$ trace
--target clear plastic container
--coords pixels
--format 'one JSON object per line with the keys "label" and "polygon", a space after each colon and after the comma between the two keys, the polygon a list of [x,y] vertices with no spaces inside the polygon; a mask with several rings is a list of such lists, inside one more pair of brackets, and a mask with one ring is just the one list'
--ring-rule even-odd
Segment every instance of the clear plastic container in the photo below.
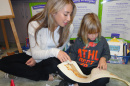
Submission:
{"label": "clear plastic container", "polygon": [[117,64],[123,64],[124,62],[123,57],[121,56],[113,56],[115,55],[111,56],[111,57],[110,61],[109,59],[110,63]]}

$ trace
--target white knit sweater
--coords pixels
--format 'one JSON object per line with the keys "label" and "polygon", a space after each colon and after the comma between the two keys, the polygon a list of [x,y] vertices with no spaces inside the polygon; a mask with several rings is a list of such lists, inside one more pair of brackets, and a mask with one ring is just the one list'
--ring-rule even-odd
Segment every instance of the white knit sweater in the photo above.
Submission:
{"label": "white knit sweater", "polygon": [[[38,32],[37,36],[37,40],[38,46],[36,43],[34,35],[35,31],[35,29],[40,25],[35,21],[33,21],[29,23],[28,30],[30,45],[30,49],[27,51],[25,53],[31,56],[35,59],[36,62],[39,62],[43,60],[44,59],[46,59],[50,57],[57,57],[58,54],[60,50],[64,50],[63,49],[69,41],[69,40],[72,35],[74,28],[72,24],[71,23],[69,36],[67,40],[63,45],[64,46],[62,46],[58,48],[56,48],[56,45],[54,45],[54,41],[52,44],[53,45],[55,46],[52,46],[51,45],[50,42],[48,46],[48,41],[50,37],[50,35],[48,33],[49,29],[48,31],[48,28],[43,28]],[[55,38],[54,38],[57,45],[58,45],[58,42],[59,36],[58,32],[54,32],[55,36]],[[60,28],[58,26],[56,30]],[[51,48],[49,47],[51,46]]]}

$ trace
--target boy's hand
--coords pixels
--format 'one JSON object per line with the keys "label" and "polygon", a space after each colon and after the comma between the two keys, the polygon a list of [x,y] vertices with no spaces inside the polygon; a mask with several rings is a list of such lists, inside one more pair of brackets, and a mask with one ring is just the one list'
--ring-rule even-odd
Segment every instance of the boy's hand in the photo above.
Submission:
{"label": "boy's hand", "polygon": [[106,59],[105,57],[101,57],[98,64],[97,68],[105,70],[107,70],[107,66]]}

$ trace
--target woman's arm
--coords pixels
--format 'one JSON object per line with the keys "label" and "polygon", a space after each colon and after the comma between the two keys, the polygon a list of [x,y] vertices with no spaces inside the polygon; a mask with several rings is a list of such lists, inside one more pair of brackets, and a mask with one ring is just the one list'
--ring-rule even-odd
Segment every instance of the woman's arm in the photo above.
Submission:
{"label": "woman's arm", "polygon": [[58,54],[57,58],[62,62],[67,61],[67,60],[71,61],[70,56],[69,58],[68,54],[63,51],[62,51],[65,47],[69,41],[73,33],[74,28],[73,25],[74,24],[71,24],[70,29],[69,35],[67,41],[63,44],[64,45],[59,48],[61,49],[60,52]]}
{"label": "woman's arm", "polygon": [[[44,49],[40,49],[42,48],[38,45],[42,45],[39,43],[41,43],[40,40],[37,40],[37,43],[39,44],[36,44],[35,35],[34,37],[35,29],[36,28],[38,27],[38,23],[35,21],[34,21],[30,23],[28,29],[29,38],[30,44],[30,48],[32,57],[36,60],[40,59],[40,60],[49,58],[50,57],[58,57],[58,58],[61,62],[66,60],[66,59],[70,60],[69,56],[64,52],[62,51],[63,49],[70,39],[71,36],[73,32],[74,27],[73,26],[72,24],[70,27],[70,33],[68,39],[64,44],[63,46],[58,49],[58,48]],[[41,46],[46,48],[46,42],[45,45],[43,45]],[[47,38],[45,37],[46,38],[41,38],[39,39],[43,39],[43,40]],[[42,33],[45,34],[47,33]]]}
{"label": "woman's arm", "polygon": [[[38,39],[36,44],[35,35],[34,37],[35,33],[34,35],[35,31],[35,27],[36,29],[38,27],[38,23],[36,21],[32,21],[29,25],[28,27],[28,31],[30,44],[30,48],[32,57],[36,60],[40,59],[43,60],[41,59],[46,59],[50,57],[57,57],[58,53],[59,53],[60,49],[56,48],[46,49],[41,49],[40,44],[41,43],[40,40],[42,39],[43,40],[46,38],[42,38],[39,40]],[[46,47],[46,43],[45,45],[41,45],[45,47]]]}

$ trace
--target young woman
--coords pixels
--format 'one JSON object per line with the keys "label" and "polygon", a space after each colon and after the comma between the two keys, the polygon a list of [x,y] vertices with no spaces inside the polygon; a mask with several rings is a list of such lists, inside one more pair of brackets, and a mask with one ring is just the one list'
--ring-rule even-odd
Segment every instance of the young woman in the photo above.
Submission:
{"label": "young woman", "polygon": [[16,76],[23,77],[29,79],[38,81],[39,80],[53,80],[53,75],[52,77],[51,73],[55,73],[57,70],[57,64],[61,62],[63,62],[67,60],[70,60],[70,57],[63,51],[62,51],[65,46],[68,42],[73,32],[73,27],[72,22],[76,12],[76,7],[72,0],[48,0],[48,1],[43,11],[37,14],[31,18],[28,24],[28,30],[30,45],[30,49],[26,52],[17,54],[0,59],[0,70],[4,71],[5,72]]}
{"label": "young woman", "polygon": [[[88,75],[90,74],[92,69],[97,67],[98,68],[105,70],[107,69],[107,65],[106,60],[107,62],[110,58],[110,52],[108,44],[106,40],[102,35],[101,37],[101,24],[99,20],[97,15],[93,13],[89,13],[85,15],[84,16],[81,22],[80,28],[79,30],[77,39],[76,39],[74,44],[70,47],[70,53],[69,55],[72,60],[76,61],[80,68],[84,74]],[[81,83],[75,82],[71,80],[67,77],[60,71],[59,72],[60,76],[64,78],[64,80],[74,84],[74,85],[72,86],[107,86],[105,85],[109,82],[109,78],[102,78],[94,81],[90,83]],[[73,83],[78,83],[76,84]],[[64,86],[63,84],[62,86]]]}

